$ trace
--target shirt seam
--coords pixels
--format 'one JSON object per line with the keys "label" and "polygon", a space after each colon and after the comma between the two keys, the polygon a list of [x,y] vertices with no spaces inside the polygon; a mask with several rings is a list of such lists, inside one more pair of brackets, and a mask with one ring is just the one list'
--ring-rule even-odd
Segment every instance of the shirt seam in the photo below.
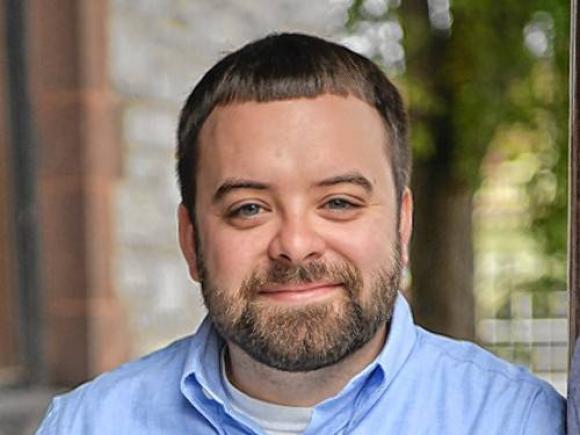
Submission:
{"label": "shirt seam", "polygon": [[525,435],[528,425],[533,407],[537,400],[538,400],[539,396],[543,394],[543,390],[538,390],[534,396],[532,398],[528,407],[524,421],[524,423],[522,426],[521,435]]}

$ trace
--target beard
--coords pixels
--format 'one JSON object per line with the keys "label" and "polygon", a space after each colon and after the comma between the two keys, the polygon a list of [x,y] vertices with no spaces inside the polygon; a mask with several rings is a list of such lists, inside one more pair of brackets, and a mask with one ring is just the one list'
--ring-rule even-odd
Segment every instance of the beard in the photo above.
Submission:
{"label": "beard", "polygon": [[[204,266],[203,261],[199,261],[203,297],[212,323],[222,338],[237,345],[255,360],[275,369],[292,372],[303,372],[315,370],[335,364],[362,347],[372,339],[380,328],[390,321],[399,285],[401,273],[400,247],[397,243],[390,263],[370,277],[368,283],[364,282],[361,272],[354,266],[348,263],[330,263],[315,261],[302,265],[286,265],[276,262],[266,271],[255,270],[244,281],[237,292],[229,292],[216,286]],[[285,306],[268,301],[258,296],[261,290],[272,286],[308,284],[314,282],[326,282],[341,283],[342,289],[339,295],[323,302],[314,302],[298,306]]]}

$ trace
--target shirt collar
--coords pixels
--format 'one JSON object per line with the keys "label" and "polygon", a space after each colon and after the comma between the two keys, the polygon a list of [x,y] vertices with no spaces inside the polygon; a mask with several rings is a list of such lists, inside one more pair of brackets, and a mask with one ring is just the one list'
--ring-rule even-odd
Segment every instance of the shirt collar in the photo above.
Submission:
{"label": "shirt collar", "polygon": [[[181,379],[181,391],[190,402],[195,405],[195,403],[205,399],[214,400],[224,405],[225,391],[221,382],[220,365],[220,351],[225,343],[213,326],[209,316],[206,316],[193,337],[183,369]],[[201,390],[202,395],[198,394]]]}
{"label": "shirt collar", "polygon": [[[336,397],[329,399],[321,404],[322,408],[334,408],[337,401],[343,402],[349,396],[359,389],[360,385],[367,382],[367,378],[371,374],[378,379],[374,382],[377,393],[386,389],[397,375],[410,355],[416,340],[416,330],[409,304],[400,292],[395,303],[388,336],[384,348],[374,361],[355,377],[349,383]],[[192,340],[184,366],[181,379],[181,391],[192,404],[199,402],[200,396],[196,390],[201,389],[202,394],[207,398],[218,402],[223,405],[227,396],[220,375],[220,353],[225,341],[220,337],[207,316],[206,316]],[[380,376],[377,376],[375,368],[379,368]]]}
{"label": "shirt collar", "polygon": [[416,341],[416,328],[409,304],[403,295],[399,292],[395,305],[385,346],[376,359],[377,364],[382,370],[384,374],[384,382],[389,385],[403,366],[411,353]]}

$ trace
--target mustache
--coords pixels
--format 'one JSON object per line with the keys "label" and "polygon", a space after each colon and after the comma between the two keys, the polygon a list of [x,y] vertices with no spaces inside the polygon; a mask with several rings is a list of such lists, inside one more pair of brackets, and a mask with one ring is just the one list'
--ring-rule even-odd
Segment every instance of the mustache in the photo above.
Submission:
{"label": "mustache", "polygon": [[254,294],[258,292],[263,288],[274,285],[295,284],[306,284],[323,281],[342,284],[348,289],[354,289],[362,287],[362,276],[359,270],[353,266],[346,263],[334,263],[330,264],[320,261],[313,261],[308,263],[296,265],[287,265],[280,263],[274,263],[264,272],[254,271],[244,282],[242,286],[243,293],[248,294]]}

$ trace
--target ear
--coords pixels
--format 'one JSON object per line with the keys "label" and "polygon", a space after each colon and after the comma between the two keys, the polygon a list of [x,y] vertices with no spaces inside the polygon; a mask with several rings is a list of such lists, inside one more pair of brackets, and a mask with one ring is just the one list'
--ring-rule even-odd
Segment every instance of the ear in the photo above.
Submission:
{"label": "ear", "polygon": [[412,233],[413,219],[413,199],[411,190],[406,186],[401,198],[400,214],[399,219],[399,234],[401,246],[401,257],[402,265],[405,266],[409,263],[409,245]]}
{"label": "ear", "polygon": [[188,266],[190,275],[193,280],[199,282],[199,272],[197,268],[197,254],[194,239],[195,241],[195,235],[194,233],[195,229],[187,209],[183,204],[179,205],[177,216],[178,218],[178,231],[180,248]]}

